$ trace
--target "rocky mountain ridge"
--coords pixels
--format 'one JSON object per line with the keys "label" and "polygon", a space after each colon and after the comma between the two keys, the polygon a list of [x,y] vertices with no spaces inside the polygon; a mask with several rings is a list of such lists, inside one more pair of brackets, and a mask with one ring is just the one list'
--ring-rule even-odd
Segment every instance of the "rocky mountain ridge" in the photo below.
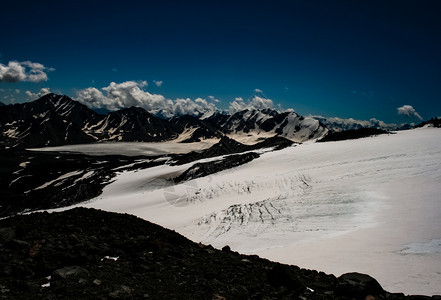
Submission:
{"label": "rocky mountain ridge", "polygon": [[264,140],[270,137],[279,136],[298,142],[320,138],[328,131],[319,121],[301,116],[293,112],[280,113],[274,110],[246,110],[230,115],[219,113],[215,113],[207,117],[199,118],[187,115],[175,117],[167,120],[156,117],[142,108],[132,107],[102,115],[97,113],[86,106],[66,96],[48,94],[33,102],[1,106],[0,111],[0,144],[9,147],[35,147],[54,146],[109,141],[132,141],[153,142],[175,140],[182,142],[197,142],[202,139],[217,138],[225,136],[253,143]]}

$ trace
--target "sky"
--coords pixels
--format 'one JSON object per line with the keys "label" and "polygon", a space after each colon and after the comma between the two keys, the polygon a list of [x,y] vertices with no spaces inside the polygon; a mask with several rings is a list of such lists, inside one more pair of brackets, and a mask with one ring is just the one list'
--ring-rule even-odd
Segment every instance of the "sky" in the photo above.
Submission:
{"label": "sky", "polygon": [[292,109],[302,115],[316,115],[364,120],[375,118],[390,123],[416,122],[441,115],[441,2],[432,0],[398,1],[373,0],[359,1],[272,0],[268,1],[211,0],[207,1],[150,0],[142,1],[36,1],[2,0],[0,4],[0,101],[6,104],[31,101],[48,92],[67,95],[93,108],[104,108],[112,110],[131,105],[140,106],[152,111],[166,111],[171,114],[210,110],[216,108],[230,111],[252,107],[263,108]]}

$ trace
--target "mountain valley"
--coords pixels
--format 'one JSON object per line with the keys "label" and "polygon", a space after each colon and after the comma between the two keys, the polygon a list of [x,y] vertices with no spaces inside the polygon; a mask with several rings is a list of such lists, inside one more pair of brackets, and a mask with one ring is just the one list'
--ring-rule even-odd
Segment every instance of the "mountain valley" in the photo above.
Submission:
{"label": "mountain valley", "polygon": [[[287,264],[322,270],[337,276],[355,271],[373,275],[387,291],[411,294],[441,294],[437,285],[440,253],[438,229],[441,209],[438,200],[441,165],[439,119],[429,121],[415,129],[391,132],[377,127],[346,130],[328,129],[325,121],[299,115],[294,112],[278,112],[274,110],[246,110],[230,114],[218,112],[201,116],[184,115],[166,119],[155,116],[141,108],[132,107],[104,114],[99,114],[67,96],[49,94],[33,102],[0,106],[0,194],[0,215],[7,222],[15,216],[42,210],[52,211],[55,223],[57,211],[73,219],[76,213],[87,219],[99,212],[76,208],[83,207],[133,215],[176,231],[196,243],[205,251],[218,251],[203,245],[228,249],[249,255],[256,255]],[[318,280],[328,281],[326,291],[310,284],[298,291],[291,290],[287,286],[265,287],[265,293],[287,297],[309,293],[307,298],[335,296],[338,278],[322,274]],[[9,240],[5,245],[27,250],[34,242],[31,237],[21,233],[27,244]],[[385,293],[381,287],[378,299],[403,299],[405,295]],[[106,296],[119,289],[124,295],[128,289],[104,285]],[[46,270],[46,275],[68,265],[62,262]],[[245,295],[242,290],[223,294],[233,296]],[[208,288],[207,293],[221,297],[221,293]],[[295,281],[291,270],[281,273]],[[87,268],[80,258],[72,262]],[[247,287],[247,293],[254,293],[254,287]],[[314,296],[306,287],[319,292]],[[31,272],[38,274],[32,262]],[[103,218],[120,218],[104,214]]]}

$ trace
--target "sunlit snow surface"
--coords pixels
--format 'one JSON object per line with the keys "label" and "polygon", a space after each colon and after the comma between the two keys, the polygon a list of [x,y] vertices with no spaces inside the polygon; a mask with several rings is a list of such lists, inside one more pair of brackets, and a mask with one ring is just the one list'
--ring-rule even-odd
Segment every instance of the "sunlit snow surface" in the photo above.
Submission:
{"label": "sunlit snow surface", "polygon": [[208,139],[195,143],[179,143],[180,140],[168,142],[160,142],[156,143],[148,142],[108,142],[88,144],[69,145],[61,146],[28,149],[28,150],[48,152],[46,151],[81,153],[91,155],[120,155],[133,156],[144,155],[149,156],[164,155],[173,153],[176,154],[187,153],[191,151],[196,151],[205,149],[210,147],[214,144],[218,142],[218,139]]}
{"label": "sunlit snow surface", "polygon": [[336,274],[355,271],[369,274],[377,279],[387,291],[413,294],[441,294],[441,178],[441,129],[424,128],[357,140],[325,143],[311,143],[263,154],[257,159],[247,164],[206,177],[173,186],[167,179],[175,176],[190,166],[160,166],[144,170],[120,173],[114,182],[106,187],[102,195],[83,205],[113,211],[130,213],[175,230],[195,241],[222,247],[229,244],[232,249],[245,253],[254,253],[269,259]]}

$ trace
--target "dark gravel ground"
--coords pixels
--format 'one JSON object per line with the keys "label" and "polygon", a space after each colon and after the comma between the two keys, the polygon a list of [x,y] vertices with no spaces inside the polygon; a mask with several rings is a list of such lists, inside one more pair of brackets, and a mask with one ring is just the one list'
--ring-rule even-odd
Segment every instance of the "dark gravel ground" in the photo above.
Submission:
{"label": "dark gravel ground", "polygon": [[131,215],[111,213],[93,209],[77,208],[59,213],[36,213],[28,215],[20,215],[0,220],[0,298],[7,299],[233,299],[430,299],[422,296],[407,297],[402,294],[390,294],[383,290],[376,280],[367,275],[355,273],[346,274],[338,278],[324,273],[276,263],[254,256],[241,255],[232,251],[226,245],[221,251],[209,246],[195,243],[174,232]]}

